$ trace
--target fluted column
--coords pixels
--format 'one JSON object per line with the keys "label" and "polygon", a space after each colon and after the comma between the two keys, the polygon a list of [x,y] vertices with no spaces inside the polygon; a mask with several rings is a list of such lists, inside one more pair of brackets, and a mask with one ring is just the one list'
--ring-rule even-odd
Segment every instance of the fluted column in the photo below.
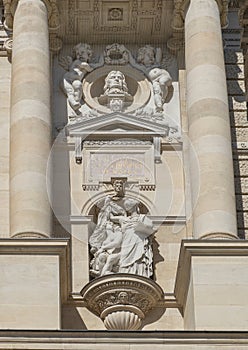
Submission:
{"label": "fluted column", "polygon": [[229,113],[226,84],[226,79],[224,62],[219,9],[216,0],[191,0],[185,19],[185,44],[187,83],[187,110],[189,122],[189,136],[191,144],[190,159],[192,195],[193,201],[193,233],[195,238],[236,238],[237,234],[233,168],[229,118]]}
{"label": "fluted column", "polygon": [[14,19],[12,64],[11,109],[11,128],[10,200],[10,236],[29,237],[47,237],[51,235],[51,212],[47,194],[46,175],[47,162],[50,149],[51,120],[50,111],[50,81],[48,24],[47,9],[42,0],[19,0]]}

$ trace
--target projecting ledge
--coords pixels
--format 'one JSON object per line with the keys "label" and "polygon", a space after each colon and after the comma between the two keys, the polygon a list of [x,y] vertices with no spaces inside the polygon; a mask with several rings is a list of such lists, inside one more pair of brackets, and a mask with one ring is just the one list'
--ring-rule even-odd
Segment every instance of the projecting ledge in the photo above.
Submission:
{"label": "projecting ledge", "polygon": [[248,325],[247,317],[248,307],[247,290],[248,292],[248,241],[242,241],[216,240],[212,241],[206,240],[183,240],[181,246],[178,265],[175,288],[175,296],[184,316],[185,329],[196,330],[214,330],[212,329],[224,330],[247,329]]}

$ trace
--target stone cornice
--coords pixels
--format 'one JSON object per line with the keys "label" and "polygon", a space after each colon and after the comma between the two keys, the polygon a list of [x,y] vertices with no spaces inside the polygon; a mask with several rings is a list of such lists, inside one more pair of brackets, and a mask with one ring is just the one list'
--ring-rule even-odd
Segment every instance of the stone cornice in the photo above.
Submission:
{"label": "stone cornice", "polygon": [[70,289],[70,277],[69,273],[70,257],[69,239],[38,239],[32,238],[22,239],[18,239],[0,239],[0,255],[37,255],[55,255],[59,257],[60,273],[60,287],[61,285],[60,293],[62,303],[67,301]]}
{"label": "stone cornice", "polygon": [[155,350],[163,349],[174,347],[178,345],[186,350],[196,349],[200,345],[210,350],[214,350],[219,346],[224,349],[239,349],[239,345],[243,349],[248,343],[248,332],[228,331],[165,331],[124,331],[96,331],[84,330],[80,331],[76,330],[59,330],[55,331],[49,330],[0,330],[0,349],[13,349],[13,343],[16,349],[33,349],[39,347],[42,349],[76,349],[85,350],[92,348],[92,344],[99,348],[100,344],[104,348],[110,347],[120,349],[124,349],[136,345],[141,348],[149,344]]}
{"label": "stone cornice", "polygon": [[[59,14],[57,4],[57,0],[42,0],[45,4],[47,8],[48,15],[48,19],[49,31],[51,32],[55,32],[58,30],[59,26]],[[17,5],[19,0],[3,0],[4,8],[5,24],[5,28],[11,31],[13,28],[13,21]]]}
{"label": "stone cornice", "polygon": [[174,293],[179,309],[183,310],[185,305],[191,273],[191,262],[193,256],[206,256],[210,257],[219,256],[248,256],[248,240],[235,240],[215,239],[213,240],[183,240],[181,244],[176,280],[175,285],[175,289]]}
{"label": "stone cornice", "polygon": [[[190,1],[191,0],[174,0],[174,11],[173,15],[172,26],[173,30],[178,31],[183,31],[184,29],[184,23],[186,11],[189,5]],[[228,23],[227,19],[228,9],[228,0],[216,0],[217,3],[219,8],[221,24],[222,27],[226,27]]]}

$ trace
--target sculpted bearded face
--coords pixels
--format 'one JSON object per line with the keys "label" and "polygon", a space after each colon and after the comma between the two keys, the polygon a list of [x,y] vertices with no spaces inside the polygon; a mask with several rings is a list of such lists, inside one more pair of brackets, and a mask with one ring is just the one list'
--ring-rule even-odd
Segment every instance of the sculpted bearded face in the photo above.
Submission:
{"label": "sculpted bearded face", "polygon": [[124,184],[122,180],[115,180],[113,184],[114,189],[117,194],[122,194],[124,191]]}
{"label": "sculpted bearded face", "polygon": [[104,91],[106,91],[114,89],[118,89],[118,90],[126,92],[127,90],[127,86],[125,81],[125,77],[123,73],[119,71],[111,71],[107,76],[105,80],[105,81]]}

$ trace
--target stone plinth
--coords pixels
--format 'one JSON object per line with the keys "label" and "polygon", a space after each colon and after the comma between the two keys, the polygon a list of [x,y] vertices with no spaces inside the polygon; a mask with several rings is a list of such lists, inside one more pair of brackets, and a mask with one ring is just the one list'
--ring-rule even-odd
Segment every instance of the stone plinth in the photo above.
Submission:
{"label": "stone plinth", "polygon": [[98,278],[89,283],[82,289],[81,294],[89,310],[99,316],[103,321],[106,328],[112,330],[136,330],[140,328],[142,322],[149,310],[150,310],[156,306],[159,300],[163,299],[163,292],[160,286],[150,279],[130,274],[114,274]]}
{"label": "stone plinth", "polygon": [[183,240],[179,259],[175,290],[175,294],[178,304],[181,308],[184,319],[185,330],[203,330],[207,331],[218,330],[225,331],[246,330],[248,326],[247,316],[248,310],[247,289],[248,291],[248,276],[247,272],[248,262],[248,245],[246,241],[216,240],[212,241],[202,240]]}

